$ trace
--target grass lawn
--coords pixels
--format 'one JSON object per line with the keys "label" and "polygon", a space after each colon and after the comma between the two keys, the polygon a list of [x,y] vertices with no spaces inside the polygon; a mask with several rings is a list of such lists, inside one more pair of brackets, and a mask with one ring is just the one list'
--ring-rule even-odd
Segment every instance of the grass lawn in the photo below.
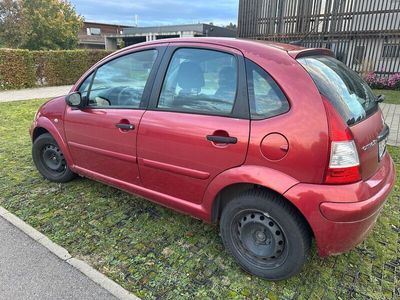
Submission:
{"label": "grass lawn", "polygon": [[373,90],[376,96],[377,95],[383,95],[385,96],[385,100],[384,103],[393,104],[400,104],[400,91],[398,90],[385,90],[375,89]]}
{"label": "grass lawn", "polygon": [[[313,247],[312,256],[301,274],[289,280],[280,282],[268,282],[243,272],[224,251],[218,233],[217,227],[206,224],[110,187],[85,179],[79,179],[67,184],[54,184],[43,179],[34,168],[31,158],[31,145],[28,130],[36,110],[43,100],[0,104],[0,204],[67,249],[72,255],[82,259],[132,292],[145,299],[185,299],[189,298],[212,299],[322,299],[400,299],[400,183],[398,179],[394,192],[385,206],[377,224],[367,240],[355,250],[343,255],[322,259],[317,256]],[[397,170],[400,171],[400,148],[389,147],[390,151],[396,162]]]}

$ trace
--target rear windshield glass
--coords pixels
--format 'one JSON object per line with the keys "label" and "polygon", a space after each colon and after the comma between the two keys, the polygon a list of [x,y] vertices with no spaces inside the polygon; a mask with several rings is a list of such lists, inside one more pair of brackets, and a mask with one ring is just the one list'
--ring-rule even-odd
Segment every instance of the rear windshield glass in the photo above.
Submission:
{"label": "rear windshield glass", "polygon": [[374,113],[378,107],[375,96],[366,82],[356,73],[341,62],[332,57],[320,55],[300,58],[298,60],[308,72],[310,74],[321,94],[327,98],[335,107],[347,123],[348,125],[352,125],[361,121]]}

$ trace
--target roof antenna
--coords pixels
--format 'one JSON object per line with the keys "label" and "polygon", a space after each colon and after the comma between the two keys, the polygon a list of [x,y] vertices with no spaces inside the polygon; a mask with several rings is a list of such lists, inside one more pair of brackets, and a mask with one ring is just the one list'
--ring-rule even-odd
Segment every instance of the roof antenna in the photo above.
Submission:
{"label": "roof antenna", "polygon": [[289,42],[289,44],[298,46],[302,46],[303,41],[309,36],[310,36],[310,34],[314,32],[324,19],[323,18],[316,24],[315,25],[304,37],[299,40]]}

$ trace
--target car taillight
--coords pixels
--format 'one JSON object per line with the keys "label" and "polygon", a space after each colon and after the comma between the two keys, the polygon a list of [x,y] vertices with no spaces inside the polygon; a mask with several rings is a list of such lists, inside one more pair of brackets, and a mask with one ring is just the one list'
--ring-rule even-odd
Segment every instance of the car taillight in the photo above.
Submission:
{"label": "car taillight", "polygon": [[353,183],[361,180],[359,158],[356,146],[351,132],[331,103],[325,98],[323,100],[327,115],[329,131],[330,154],[329,161],[325,174],[325,184],[344,184]]}

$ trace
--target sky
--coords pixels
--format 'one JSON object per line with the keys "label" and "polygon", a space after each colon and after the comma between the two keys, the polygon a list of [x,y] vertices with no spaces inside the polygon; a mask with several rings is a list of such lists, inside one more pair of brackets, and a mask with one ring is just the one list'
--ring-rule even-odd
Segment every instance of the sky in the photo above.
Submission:
{"label": "sky", "polygon": [[114,1],[100,0],[70,0],[80,15],[84,17],[86,21],[91,21],[127,25],[136,25],[135,18],[137,14],[138,26],[151,26],[181,24],[204,23],[208,23],[212,22],[216,25],[226,25],[231,22],[237,24],[238,6],[239,0],[199,0],[195,1],[185,0],[118,0]]}

